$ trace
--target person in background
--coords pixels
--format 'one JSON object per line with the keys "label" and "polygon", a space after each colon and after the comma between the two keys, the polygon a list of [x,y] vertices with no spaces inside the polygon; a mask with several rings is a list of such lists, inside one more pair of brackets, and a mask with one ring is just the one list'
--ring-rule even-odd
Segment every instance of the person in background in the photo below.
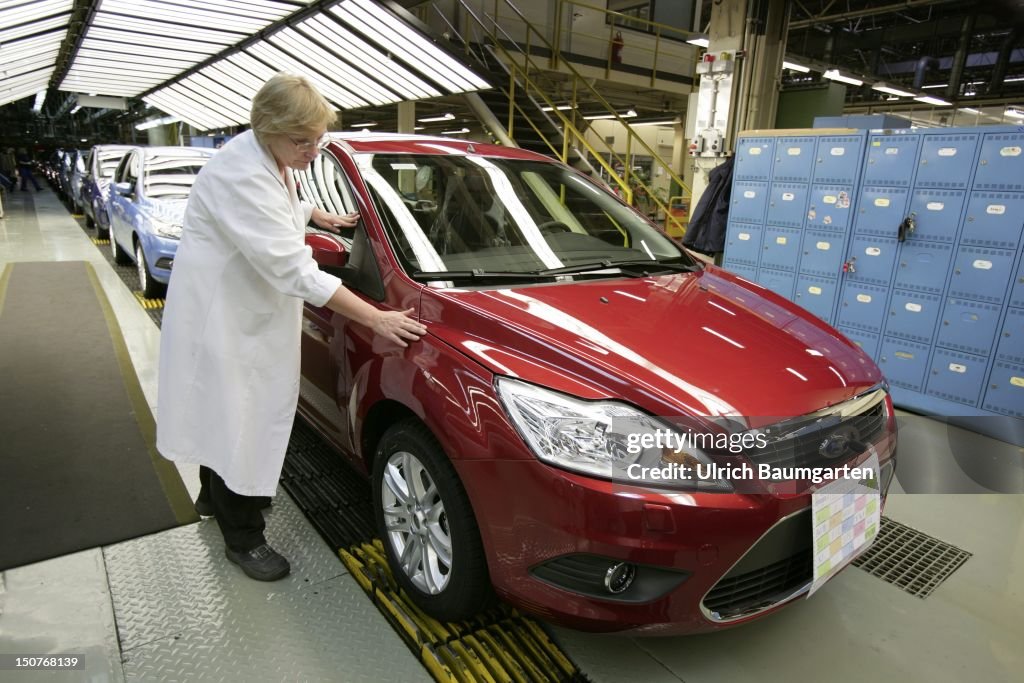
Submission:
{"label": "person in background", "polygon": [[33,162],[31,157],[26,148],[22,147],[18,149],[16,157],[18,172],[20,176],[20,190],[27,191],[27,183],[31,182],[37,192],[43,190],[34,176],[32,169]]}
{"label": "person in background", "polygon": [[252,578],[265,581],[279,580],[291,571],[287,560],[267,543],[261,507],[276,493],[299,396],[302,301],[327,307],[378,334],[383,349],[395,352],[420,338],[427,329],[405,311],[379,309],[350,292],[336,276],[320,271],[303,239],[307,222],[334,232],[357,225],[358,214],[336,215],[299,201],[291,170],[306,170],[326,143],[326,130],[336,116],[333,108],[304,77],[280,73],[268,80],[254,98],[251,110],[251,130],[232,138],[198,173],[186,208],[182,238],[178,248],[163,317],[159,369],[156,447],[169,460],[200,465],[201,490],[196,503],[197,513],[212,513],[224,537],[226,556]]}
{"label": "person in background", "polygon": [[17,164],[13,148],[7,148],[4,150],[0,150],[0,185],[2,185],[9,191],[14,190],[17,182]]}

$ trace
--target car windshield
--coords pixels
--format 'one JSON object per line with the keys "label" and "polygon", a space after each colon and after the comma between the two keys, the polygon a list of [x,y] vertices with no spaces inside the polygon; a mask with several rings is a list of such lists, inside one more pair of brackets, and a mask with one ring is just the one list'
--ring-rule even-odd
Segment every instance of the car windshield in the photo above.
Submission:
{"label": "car windshield", "polygon": [[410,274],[428,279],[455,279],[455,273],[485,278],[488,273],[511,279],[571,273],[615,273],[627,265],[644,267],[652,271],[696,268],[693,260],[662,233],[616,197],[581,174],[559,164],[536,161],[489,158],[472,155],[416,155],[364,154],[356,158],[396,252]]}
{"label": "car windshield", "polygon": [[166,200],[177,199],[187,199],[189,195],[196,176],[210,157],[198,156],[157,156],[147,157],[145,165],[144,192],[147,197]]}
{"label": "car windshield", "polygon": [[101,178],[107,180],[112,179],[121,159],[125,156],[125,151],[122,150],[118,151],[101,151],[99,154],[99,173]]}

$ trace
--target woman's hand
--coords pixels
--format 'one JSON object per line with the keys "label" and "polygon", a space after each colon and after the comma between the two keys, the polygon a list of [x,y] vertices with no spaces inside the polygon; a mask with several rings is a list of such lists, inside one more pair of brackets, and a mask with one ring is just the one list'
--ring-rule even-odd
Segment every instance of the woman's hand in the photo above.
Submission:
{"label": "woman's hand", "polygon": [[417,341],[427,330],[425,326],[409,316],[416,309],[410,308],[404,311],[378,311],[378,315],[371,326],[375,333],[396,343],[402,347],[408,346],[407,341]]}
{"label": "woman's hand", "polygon": [[352,228],[358,223],[359,217],[359,213],[353,213],[345,215],[334,214],[315,207],[312,212],[311,218],[315,225],[320,228],[331,232],[338,233],[344,228]]}

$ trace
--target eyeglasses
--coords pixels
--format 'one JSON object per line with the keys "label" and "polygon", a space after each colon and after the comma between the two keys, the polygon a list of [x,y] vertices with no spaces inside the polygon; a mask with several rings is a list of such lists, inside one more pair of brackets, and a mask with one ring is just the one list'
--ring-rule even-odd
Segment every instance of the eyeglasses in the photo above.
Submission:
{"label": "eyeglasses", "polygon": [[331,140],[328,134],[325,134],[315,141],[301,140],[297,140],[288,135],[284,135],[299,151],[306,152],[313,150],[313,149],[322,150],[329,144]]}

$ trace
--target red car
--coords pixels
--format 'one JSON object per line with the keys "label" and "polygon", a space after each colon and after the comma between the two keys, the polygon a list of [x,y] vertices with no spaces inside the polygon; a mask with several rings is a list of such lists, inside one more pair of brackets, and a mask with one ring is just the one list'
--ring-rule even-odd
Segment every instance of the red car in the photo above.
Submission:
{"label": "red car", "polygon": [[305,307],[300,412],[372,481],[376,520],[393,572],[414,600],[440,619],[465,619],[497,597],[544,619],[585,630],[684,633],[724,628],[765,615],[807,592],[812,579],[811,491],[839,470],[877,457],[884,494],[895,464],[896,428],[887,387],[878,368],[860,349],[818,318],[761,287],[696,259],[607,189],[573,168],[528,151],[441,138],[363,134],[338,137],[298,180],[302,195],[333,212],[359,211],[362,223],[343,239],[311,229],[306,236],[316,259],[377,307],[414,310],[429,334],[403,350],[324,308]]}

